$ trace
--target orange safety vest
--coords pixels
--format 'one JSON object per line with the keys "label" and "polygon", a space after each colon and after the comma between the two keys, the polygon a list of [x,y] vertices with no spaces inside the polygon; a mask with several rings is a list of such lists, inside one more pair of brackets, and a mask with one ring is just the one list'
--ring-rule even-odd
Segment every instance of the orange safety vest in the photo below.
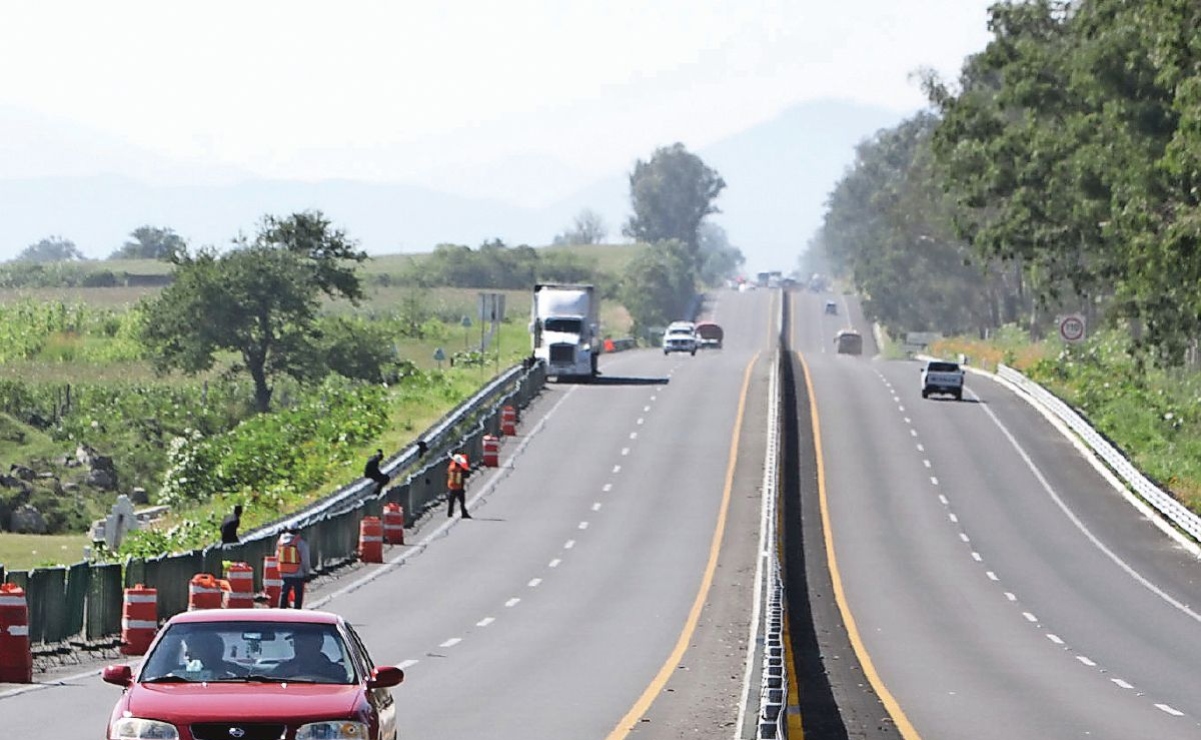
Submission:
{"label": "orange safety vest", "polygon": [[456,462],[452,461],[448,466],[447,471],[447,486],[448,490],[458,491],[463,489],[463,469]]}
{"label": "orange safety vest", "polygon": [[284,544],[282,543],[277,546],[277,551],[278,569],[281,576],[294,575],[300,571],[300,551],[294,540],[293,542]]}

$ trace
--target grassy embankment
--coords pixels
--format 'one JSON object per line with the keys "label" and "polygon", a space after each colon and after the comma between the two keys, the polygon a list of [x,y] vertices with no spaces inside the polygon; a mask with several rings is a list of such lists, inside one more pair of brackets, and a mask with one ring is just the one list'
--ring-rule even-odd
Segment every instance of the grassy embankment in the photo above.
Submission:
{"label": "grassy embankment", "polygon": [[[399,356],[425,371],[436,371],[441,380],[437,386],[406,392],[397,389],[388,395],[387,427],[376,437],[339,461],[323,461],[323,483],[288,499],[288,505],[299,507],[360,474],[362,460],[376,445],[388,451],[399,450],[500,370],[518,361],[529,352],[527,325],[531,301],[527,291],[506,291],[506,318],[490,345],[487,364],[454,368],[433,358],[438,347],[447,355],[478,348],[482,326],[476,315],[479,289],[422,289],[393,285],[379,278],[421,259],[422,255],[392,255],[372,258],[362,268],[369,297],[358,308],[336,303],[328,308],[335,313],[352,313],[369,319],[394,316],[403,303],[416,304],[427,318],[429,333],[396,341]],[[95,347],[105,339],[83,333],[59,332],[47,339],[33,357],[0,361],[0,378],[48,385],[111,384],[115,387],[198,384],[206,378],[158,377],[145,359],[97,360],[105,355]],[[81,305],[93,313],[107,311],[119,316],[143,298],[155,295],[160,288],[146,287],[0,289],[0,307],[19,303]],[[0,563],[11,570],[59,562],[77,562],[88,541],[87,534],[40,536],[0,533]],[[0,459],[19,462],[43,461],[71,454],[77,441],[60,440],[0,414]],[[233,497],[218,495],[208,501],[173,513],[163,524],[172,528],[189,522],[215,534],[216,524],[232,505]],[[574,248],[609,275],[619,274],[633,247]],[[166,274],[171,266],[151,261],[97,262],[97,268],[133,274]],[[629,315],[612,301],[602,302],[602,322],[612,336],[622,336],[629,330]],[[248,506],[243,519],[244,531],[279,517],[278,508]],[[102,515],[108,503],[78,498],[89,519]],[[104,453],[109,442],[99,430],[87,442]],[[153,495],[157,481],[139,481]],[[471,317],[472,327],[461,327],[461,317]]]}

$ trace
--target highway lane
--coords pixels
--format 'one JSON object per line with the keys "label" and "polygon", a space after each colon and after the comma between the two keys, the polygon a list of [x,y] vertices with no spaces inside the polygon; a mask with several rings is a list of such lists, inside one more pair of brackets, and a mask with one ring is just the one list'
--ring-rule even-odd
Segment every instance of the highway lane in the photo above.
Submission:
{"label": "highway lane", "polygon": [[[473,520],[448,520],[440,510],[409,536],[407,549],[421,549],[401,565],[365,566],[311,601],[350,618],[379,662],[403,665],[409,677],[396,691],[401,737],[474,738],[602,738],[686,736],[668,722],[642,723],[669,679],[680,668],[667,663],[696,616],[698,593],[713,573],[715,534],[736,490],[742,493],[732,505],[750,508],[762,477],[762,455],[731,479],[732,442],[743,406],[742,392],[765,393],[761,355],[771,342],[771,294],[721,294],[713,315],[727,327],[726,348],[691,357],[644,350],[603,357],[601,383],[577,385],[552,383],[522,419],[519,436],[502,445],[503,469],[473,475],[468,492]],[[89,675],[68,683],[0,697],[13,736],[84,737],[99,734],[118,690]],[[744,528],[721,540],[723,558],[734,549],[753,564],[758,533]],[[762,418],[747,420],[742,433],[748,445],[761,448]],[[737,708],[724,702],[721,726],[731,728]],[[727,667],[719,667],[726,684],[741,681]]]}
{"label": "highway lane", "polygon": [[819,414],[826,501],[837,570],[862,651],[904,736],[929,738],[996,737],[1186,738],[1201,735],[1201,703],[1193,678],[1201,653],[1192,637],[1200,625],[1189,604],[1201,604],[1197,561],[1139,515],[1042,416],[1003,386],[971,375],[966,403],[920,399],[917,363],[837,356],[826,349],[838,322],[822,314],[818,297],[799,294],[795,317],[795,339],[809,369]]}

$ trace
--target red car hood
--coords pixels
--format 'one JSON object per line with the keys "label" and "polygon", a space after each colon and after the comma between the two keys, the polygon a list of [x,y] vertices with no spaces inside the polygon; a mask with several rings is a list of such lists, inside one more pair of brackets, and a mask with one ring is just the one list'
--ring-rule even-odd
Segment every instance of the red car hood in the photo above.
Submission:
{"label": "red car hood", "polygon": [[228,720],[296,723],[326,719],[348,718],[358,705],[362,689],[360,685],[249,683],[192,683],[185,684],[135,685],[130,691],[125,709],[137,717],[163,720],[179,724]]}

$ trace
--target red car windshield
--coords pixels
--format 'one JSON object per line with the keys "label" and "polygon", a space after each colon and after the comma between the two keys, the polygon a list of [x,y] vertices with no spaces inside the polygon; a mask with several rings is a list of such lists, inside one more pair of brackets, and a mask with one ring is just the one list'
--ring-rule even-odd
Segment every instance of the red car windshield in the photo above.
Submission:
{"label": "red car windshield", "polygon": [[137,681],[146,683],[225,682],[266,681],[347,684],[356,682],[356,671],[346,644],[334,626],[326,624],[244,622],[208,622],[171,625],[145,660]]}

